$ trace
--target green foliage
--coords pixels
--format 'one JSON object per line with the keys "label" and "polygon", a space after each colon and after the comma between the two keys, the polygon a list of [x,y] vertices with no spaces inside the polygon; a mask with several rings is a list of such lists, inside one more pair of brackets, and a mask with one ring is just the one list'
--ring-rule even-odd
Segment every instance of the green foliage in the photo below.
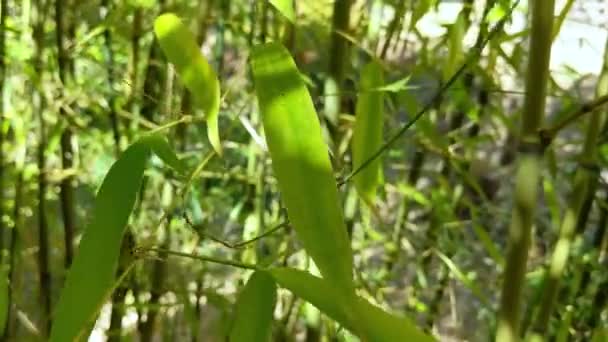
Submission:
{"label": "green foliage", "polygon": [[203,56],[193,34],[175,14],[167,13],[158,17],[155,22],[154,27],[159,44],[167,58],[174,66],[184,85],[191,93],[196,103],[205,113],[208,138],[215,151],[221,155],[222,151],[218,128],[218,119],[220,104],[220,86],[218,78],[215,72]]}
{"label": "green foliage", "polygon": [[[357,169],[381,147],[383,140],[384,108],[384,93],[372,89],[383,87],[384,81],[382,66],[377,61],[373,61],[363,67],[360,80],[358,100],[356,110],[356,121],[352,139],[353,163],[353,169]],[[361,172],[354,177],[354,182],[359,196],[369,205],[373,206],[376,198],[376,191],[383,179],[383,171],[381,159],[377,158]]]}
{"label": "green foliage", "polygon": [[340,290],[328,281],[314,276],[307,272],[286,268],[276,268],[269,271],[279,284],[312,304],[365,341],[375,342],[388,341],[432,341],[433,339],[419,330],[412,322],[407,319],[390,314],[371,304],[366,300],[356,295],[345,297]]}
{"label": "green foliage", "polygon": [[448,55],[446,64],[443,70],[444,80],[448,79],[457,69],[461,65],[464,58],[463,47],[463,43],[465,31],[465,19],[461,12],[458,16],[454,24],[450,25],[448,32],[449,37],[448,42]]}
{"label": "green foliage", "polygon": [[278,43],[269,43],[254,47],[251,56],[251,67],[268,146],[273,163],[273,168],[283,200],[288,211],[289,219],[305,248],[320,269],[322,275],[346,294],[354,292],[352,276],[352,253],[338,198],[338,193],[326,146],[322,139],[320,126],[312,101],[293,60],[286,49]]}
{"label": "green foliage", "polygon": [[243,290],[242,290],[236,303],[235,316],[230,336],[230,342],[266,341],[270,341],[272,330],[272,325],[274,309],[276,301],[276,286],[272,277],[264,271],[257,271],[252,274]]}
{"label": "green foliage", "polygon": [[[607,233],[608,197],[598,172],[608,165],[606,117],[608,53],[598,82],[574,65],[545,64],[553,41],[558,52],[569,39],[575,1],[563,1],[558,12],[543,8],[554,1],[537,1],[535,7],[510,0],[449,2],[433,0],[305,1],[282,0],[76,1],[2,2],[0,26],[0,90],[4,95],[0,104],[0,330],[0,339],[71,341],[105,333],[109,342],[127,340],[282,341],[295,339],[355,341],[498,340],[606,340],[606,277],[600,265]],[[552,119],[543,125],[538,115],[547,112]],[[588,91],[587,83],[598,85],[595,96]],[[103,325],[111,303],[110,328]],[[79,245],[74,261],[68,251]],[[549,96],[551,105],[544,110],[542,104]],[[505,283],[499,304],[500,281]]]}
{"label": "green foliage", "polygon": [[122,239],[141,184],[146,163],[152,151],[160,151],[160,156],[174,165],[178,165],[176,156],[171,153],[163,137],[147,136],[132,144],[111,167],[98,191],[90,221],[82,236],[77,254],[70,269],[58,303],[49,341],[65,341],[82,340],[87,337],[87,330],[97,315],[103,303],[110,295],[116,285],[115,272],[118,264]]}
{"label": "green foliage", "polygon": [[296,16],[293,4],[293,0],[268,0],[281,14],[291,22],[294,23],[296,18]]}

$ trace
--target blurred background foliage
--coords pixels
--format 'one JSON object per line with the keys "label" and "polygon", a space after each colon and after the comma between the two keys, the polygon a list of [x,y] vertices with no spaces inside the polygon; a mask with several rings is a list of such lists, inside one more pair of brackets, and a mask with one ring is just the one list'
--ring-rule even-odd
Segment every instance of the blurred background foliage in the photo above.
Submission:
{"label": "blurred background foliage", "polygon": [[[394,142],[382,157],[383,180],[371,207],[358,200],[352,181],[339,188],[355,256],[356,282],[365,295],[388,308],[414,318],[418,324],[445,341],[486,341],[493,338],[512,206],[517,145],[529,47],[528,1],[523,2],[510,14],[510,0],[335,0],[294,1],[296,20],[291,24],[269,1],[239,0],[1,0],[0,62],[0,241],[4,300],[4,341],[45,340],[56,301],[100,183],[117,156],[141,134],[154,130],[163,132],[191,169],[203,168],[191,184],[153,158],[128,227],[123,258],[136,245],[262,264],[276,262],[316,271],[288,226],[238,249],[234,245],[265,233],[286,219],[268,156],[247,62],[251,46],[266,41],[282,41],[294,58],[315,102],[337,179],[342,181],[353,170],[351,148],[360,73],[363,65],[377,56],[385,73],[384,134],[386,140],[432,100],[443,85],[468,61],[461,76],[436,100],[422,118]],[[608,143],[603,106],[596,106],[600,115],[596,154],[581,157],[589,115],[582,115],[554,136],[543,157],[540,192],[524,293],[523,330],[530,327],[543,290],[543,270],[551,255],[577,170],[588,167],[595,175],[577,219],[577,234],[546,335],[561,341],[598,339],[607,325],[608,277],[605,258],[608,190],[604,169],[608,161]],[[236,294],[251,273],[245,270],[162,254],[140,260],[103,309],[89,339],[93,341],[225,341]],[[554,40],[545,120],[550,128],[578,107],[607,93],[597,78],[606,77],[607,2],[602,0],[556,1]],[[202,52],[218,73],[222,91],[219,123],[224,155],[215,157],[206,137],[204,117],[165,59],[153,33],[153,20],[163,12],[176,12],[195,34]],[[280,289],[275,315],[274,341],[353,341],[357,340],[311,306]],[[492,27],[508,14],[504,29],[489,37]],[[490,38],[479,57],[473,55]]]}

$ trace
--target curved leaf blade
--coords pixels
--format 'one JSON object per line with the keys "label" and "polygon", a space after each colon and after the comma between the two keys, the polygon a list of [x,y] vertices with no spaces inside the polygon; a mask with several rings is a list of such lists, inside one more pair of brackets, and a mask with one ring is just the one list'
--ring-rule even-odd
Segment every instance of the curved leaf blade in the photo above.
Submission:
{"label": "curved leaf blade", "polygon": [[420,331],[409,319],[393,315],[381,309],[362,298],[354,295],[346,298],[340,296],[340,290],[331,285],[328,281],[314,276],[307,272],[289,268],[273,268],[268,271],[280,286],[288,289],[298,296],[307,301],[365,341],[373,342],[390,341],[433,341],[433,338]]}
{"label": "curved leaf blade", "polygon": [[414,323],[407,318],[394,315],[385,311],[362,298],[358,298],[355,308],[358,318],[358,322],[365,327],[365,332],[366,340],[371,342],[394,341],[416,341],[421,342],[430,341],[434,341],[434,338],[426,334],[416,327]]}
{"label": "curved leaf blade", "polygon": [[67,276],[57,307],[50,337],[51,342],[75,341],[84,339],[86,333],[105,301],[110,295],[116,283],[116,271],[119,259],[123,235],[140,188],[146,163],[153,151],[171,167],[182,167],[180,161],[164,138],[156,134],[143,137],[129,147],[111,167],[106,175],[96,196],[91,220],[84,232],[76,255]]}
{"label": "curved leaf blade", "polygon": [[328,155],[327,147],[323,141],[319,121],[308,91],[293,60],[286,49],[280,43],[269,43],[253,47],[251,62],[255,87],[273,168],[291,222],[300,240],[320,270],[322,275],[344,291],[353,292],[352,268],[353,264],[351,247],[339,202],[337,187]]}
{"label": "curved leaf blade", "polygon": [[[356,118],[352,144],[353,154],[353,169],[357,169],[377,151],[382,145],[384,101],[384,93],[379,91],[373,90],[384,86],[384,79],[382,67],[377,61],[372,61],[363,68],[361,73],[360,86],[356,108]],[[368,205],[373,206],[376,196],[377,187],[381,184],[383,178],[381,158],[377,158],[354,177],[355,186],[359,195]]]}
{"label": "curved leaf blade", "polygon": [[192,94],[194,101],[205,113],[207,124],[207,132],[208,138],[215,151],[222,156],[222,149],[219,136],[218,121],[220,102],[220,84],[216,73],[201,53],[193,34],[174,13],[161,14],[155,21],[154,26],[155,33],[162,50],[169,62],[173,64],[184,85]]}
{"label": "curved leaf blade", "polygon": [[185,164],[182,160],[178,158],[175,152],[164,137],[158,134],[152,134],[144,136],[140,139],[141,143],[147,145],[154,153],[157,156],[166,164],[183,175],[187,173],[187,168]]}
{"label": "curved leaf blade", "polygon": [[276,299],[276,285],[274,280],[268,273],[261,271],[257,271],[252,274],[245,287],[240,294],[236,306],[235,318],[230,336],[229,342],[270,341],[272,329],[273,315]]}
{"label": "curved leaf blade", "polygon": [[348,300],[343,300],[338,290],[328,282],[305,271],[284,267],[273,268],[268,271],[280,286],[289,290],[299,297],[305,300],[336,321],[352,332],[357,334],[357,325],[352,324],[355,320],[351,314],[352,310],[348,310]]}
{"label": "curved leaf blade", "polygon": [[91,221],[83,234],[78,251],[69,272],[57,306],[56,317],[51,330],[50,341],[62,342],[82,339],[86,329],[92,322],[104,301],[109,294],[108,290],[112,288],[119,256],[121,243],[127,221],[134,206],[143,176],[145,165],[151,150],[144,144],[135,142],[123,154],[112,166],[106,176],[97,194]]}

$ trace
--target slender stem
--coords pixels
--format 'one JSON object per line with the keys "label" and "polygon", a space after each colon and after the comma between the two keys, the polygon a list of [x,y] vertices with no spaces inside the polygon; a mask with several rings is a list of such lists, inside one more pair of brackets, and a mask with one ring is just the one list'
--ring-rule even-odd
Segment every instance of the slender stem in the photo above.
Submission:
{"label": "slender stem", "polygon": [[406,5],[405,7],[406,1],[404,0],[400,0],[397,5],[395,10],[395,14],[388,27],[386,35],[386,39],[384,43],[381,51],[380,58],[384,59],[385,58],[392,41],[395,32],[401,32],[400,26],[402,25],[404,13],[405,13]]}
{"label": "slender stem", "polygon": [[224,259],[201,255],[191,254],[182,252],[159,248],[138,248],[135,252],[147,252],[162,253],[175,256],[187,258],[213,263],[245,269],[252,270],[259,270],[260,268],[256,265],[243,263],[231,260]]}
{"label": "slender stem", "polygon": [[545,104],[549,71],[549,65],[553,19],[554,0],[531,2],[531,15],[532,21],[530,47],[530,57],[526,77],[526,95],[524,101],[524,110],[522,120],[519,156],[514,197],[514,203],[509,231],[508,245],[506,255],[506,264],[502,288],[496,341],[501,342],[519,341],[519,329],[520,323],[521,299],[524,283],[524,278],[536,206],[541,164],[542,153],[541,144],[537,132],[541,125],[545,110]]}
{"label": "slender stem", "polygon": [[605,94],[589,102],[583,104],[578,108],[554,125],[548,128],[540,130],[541,134],[545,139],[552,140],[557,134],[560,131],[569,125],[577,121],[582,117],[590,113],[594,113],[597,109],[603,106],[608,103],[608,94]]}
{"label": "slender stem", "polygon": [[273,234],[278,231],[289,227],[289,221],[284,221],[279,223],[261,234],[249,239],[235,243],[231,243],[208,234],[204,233],[202,230],[203,228],[198,226],[192,222],[186,213],[184,213],[183,217],[187,224],[201,236],[201,238],[206,238],[212,241],[220,244],[228,248],[233,249],[240,249],[245,247],[255,242]]}

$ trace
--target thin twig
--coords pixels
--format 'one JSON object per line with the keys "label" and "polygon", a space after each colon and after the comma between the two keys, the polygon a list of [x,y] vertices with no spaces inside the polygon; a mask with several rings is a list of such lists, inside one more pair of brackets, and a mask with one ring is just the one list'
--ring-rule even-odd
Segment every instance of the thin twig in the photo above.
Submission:
{"label": "thin twig", "polygon": [[187,224],[201,236],[201,238],[206,238],[212,241],[220,244],[228,248],[233,249],[240,249],[244,248],[248,245],[261,239],[273,234],[278,231],[287,227],[289,227],[289,222],[285,221],[281,222],[268,230],[257,236],[247,240],[242,241],[235,243],[231,243],[203,232],[201,228],[192,222],[188,216],[184,211],[183,215],[182,215]]}
{"label": "thin twig", "polygon": [[583,104],[576,110],[551,127],[543,129],[539,132],[541,134],[541,138],[552,140],[557,134],[561,130],[578,119],[587,114],[593,112],[600,107],[608,103],[608,93],[592,101]]}
{"label": "thin twig", "polygon": [[256,265],[243,263],[231,260],[217,258],[208,256],[192,254],[160,248],[136,247],[136,253],[143,253],[148,252],[159,253],[193,259],[208,262],[229,266],[245,269],[253,270],[257,270],[261,269]]}

